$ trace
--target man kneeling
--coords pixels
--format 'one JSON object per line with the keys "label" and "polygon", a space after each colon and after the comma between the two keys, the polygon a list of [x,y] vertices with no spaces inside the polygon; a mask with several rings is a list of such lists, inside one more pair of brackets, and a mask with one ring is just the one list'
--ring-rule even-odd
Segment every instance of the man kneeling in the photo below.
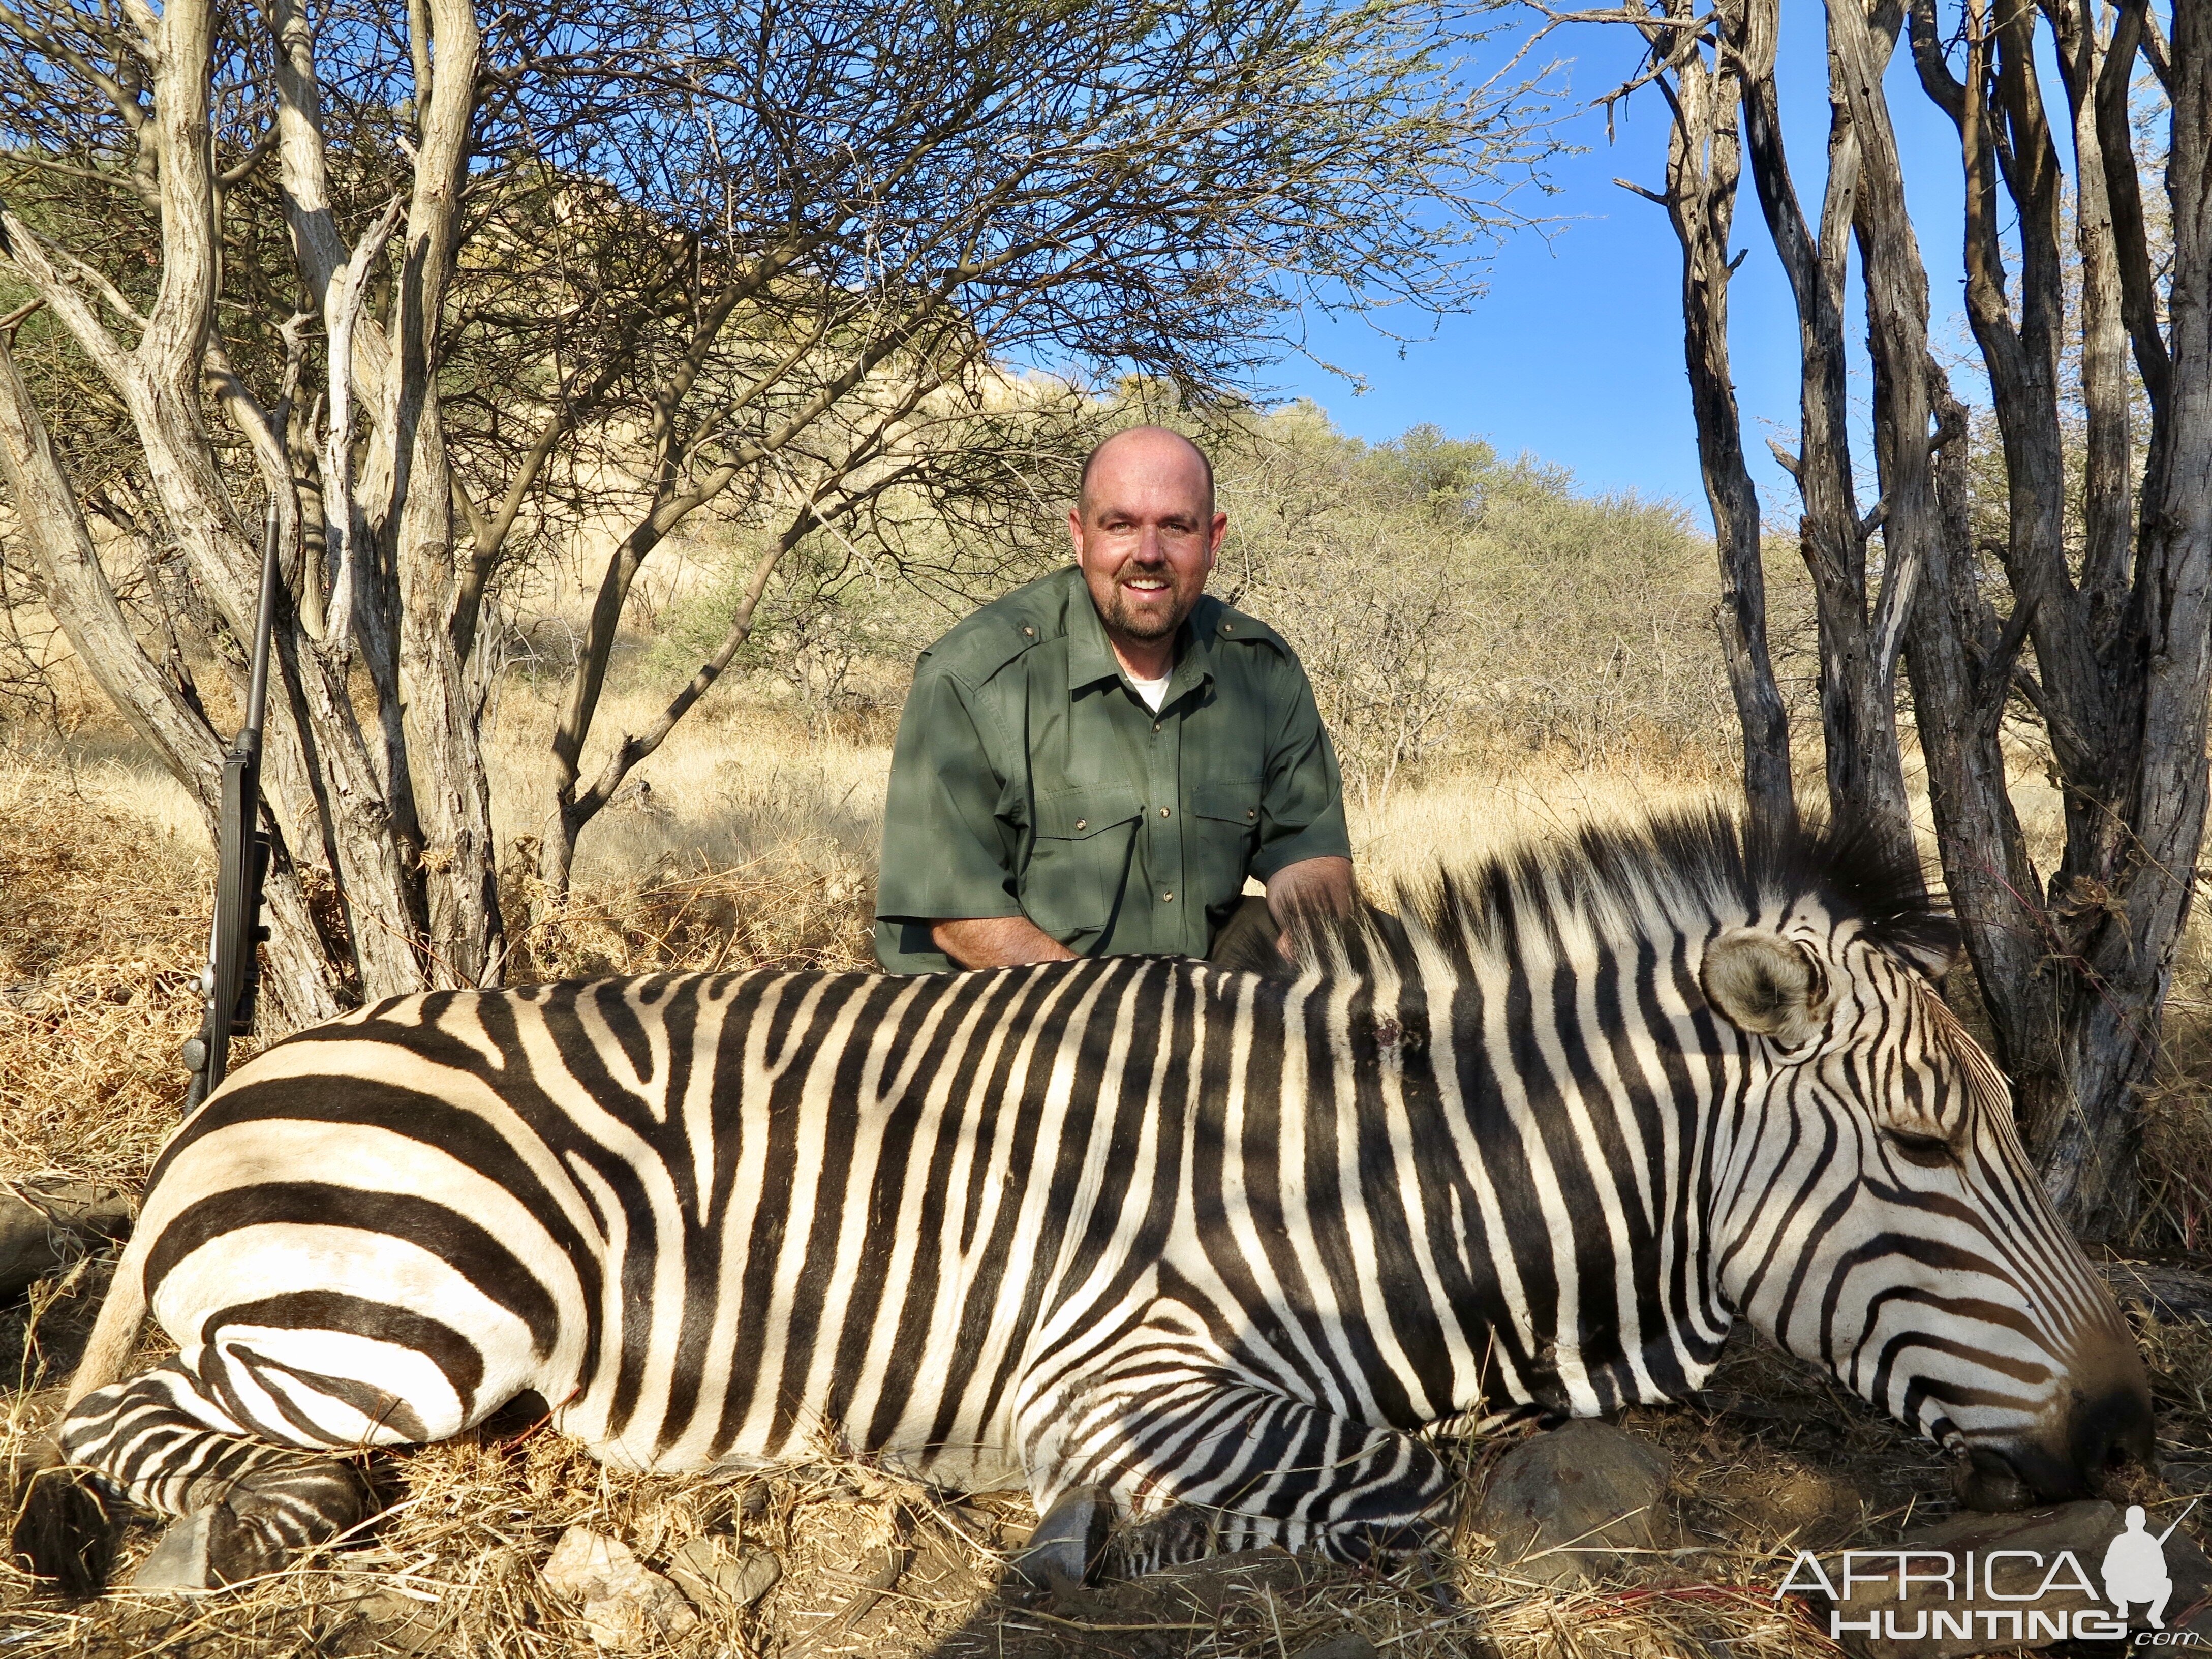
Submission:
{"label": "man kneeling", "polygon": [[[1146,426],[1115,434],[1091,454],[1069,523],[1076,563],[984,605],[923,653],[900,724],[889,789],[875,933],[878,960],[894,973],[988,967],[1097,954],[1182,953],[1249,968],[1264,965],[1294,908],[1346,909],[1354,887],[1339,770],[1304,672],[1285,641],[1265,625],[1203,593],[1226,527],[1206,456],[1179,434]],[[1243,898],[1248,876],[1265,884],[1266,900]]]}

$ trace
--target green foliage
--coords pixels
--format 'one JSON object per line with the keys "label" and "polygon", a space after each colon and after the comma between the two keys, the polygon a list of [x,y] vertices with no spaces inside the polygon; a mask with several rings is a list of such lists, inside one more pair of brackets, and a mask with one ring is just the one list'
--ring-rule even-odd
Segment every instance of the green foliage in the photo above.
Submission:
{"label": "green foliage", "polygon": [[1336,739],[1350,787],[1370,800],[1386,795],[1407,771],[1452,761],[1513,764],[1534,750],[1577,766],[1622,759],[1627,750],[1694,751],[1702,764],[1723,763],[1728,702],[1707,620],[1716,586],[1711,551],[1674,504],[1577,491],[1571,471],[1526,456],[1504,460],[1485,442],[1452,440],[1425,425],[1379,446],[1342,436],[1309,407],[1248,423],[1251,459],[1225,467],[1232,526],[1243,522],[1228,566],[1237,602],[1270,621],[1300,650]]}

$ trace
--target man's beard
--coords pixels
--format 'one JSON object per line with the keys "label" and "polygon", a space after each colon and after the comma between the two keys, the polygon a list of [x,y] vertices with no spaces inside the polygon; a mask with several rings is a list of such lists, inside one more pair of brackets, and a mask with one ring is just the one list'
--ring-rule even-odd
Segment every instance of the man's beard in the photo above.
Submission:
{"label": "man's beard", "polygon": [[1132,638],[1147,642],[1173,635],[1188,616],[1190,606],[1182,602],[1170,577],[1168,592],[1171,601],[1166,612],[1137,611],[1127,600],[1126,584],[1115,582],[1105,617],[1109,624]]}

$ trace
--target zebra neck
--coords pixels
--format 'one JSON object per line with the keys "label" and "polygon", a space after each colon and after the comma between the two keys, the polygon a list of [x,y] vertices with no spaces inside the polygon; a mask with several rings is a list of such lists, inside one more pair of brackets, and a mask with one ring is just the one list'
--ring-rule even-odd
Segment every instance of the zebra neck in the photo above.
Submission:
{"label": "zebra neck", "polygon": [[1596,954],[1590,964],[1498,958],[1451,975],[1376,973],[1364,981],[1306,981],[1291,997],[1328,1089],[1314,1089],[1308,1123],[1326,1123],[1346,1184],[1356,1182],[1367,1220],[1383,1325],[1395,1339],[1374,1360],[1403,1389],[1410,1415],[1430,1420],[1528,1409],[1581,1416],[1677,1398],[1700,1387],[1717,1360],[1732,1318],[1717,1285],[1710,1222],[1719,1104],[1739,1091],[1738,1058],[1717,1053],[1693,1018],[1662,947]]}

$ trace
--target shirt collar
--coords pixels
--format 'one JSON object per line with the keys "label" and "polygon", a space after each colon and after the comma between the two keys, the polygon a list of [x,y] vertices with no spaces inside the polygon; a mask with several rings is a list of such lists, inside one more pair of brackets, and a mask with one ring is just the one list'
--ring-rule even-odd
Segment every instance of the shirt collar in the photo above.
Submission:
{"label": "shirt collar", "polygon": [[[1073,693],[1106,679],[1123,678],[1121,669],[1079,568],[1072,567],[1065,623],[1067,642],[1067,688]],[[1210,676],[1210,667],[1194,633],[1192,619],[1187,619],[1179,629],[1176,657],[1163,706]]]}
{"label": "shirt collar", "polygon": [[1066,602],[1067,688],[1073,693],[1103,679],[1119,677],[1120,666],[1079,568],[1071,568],[1070,592]]}

